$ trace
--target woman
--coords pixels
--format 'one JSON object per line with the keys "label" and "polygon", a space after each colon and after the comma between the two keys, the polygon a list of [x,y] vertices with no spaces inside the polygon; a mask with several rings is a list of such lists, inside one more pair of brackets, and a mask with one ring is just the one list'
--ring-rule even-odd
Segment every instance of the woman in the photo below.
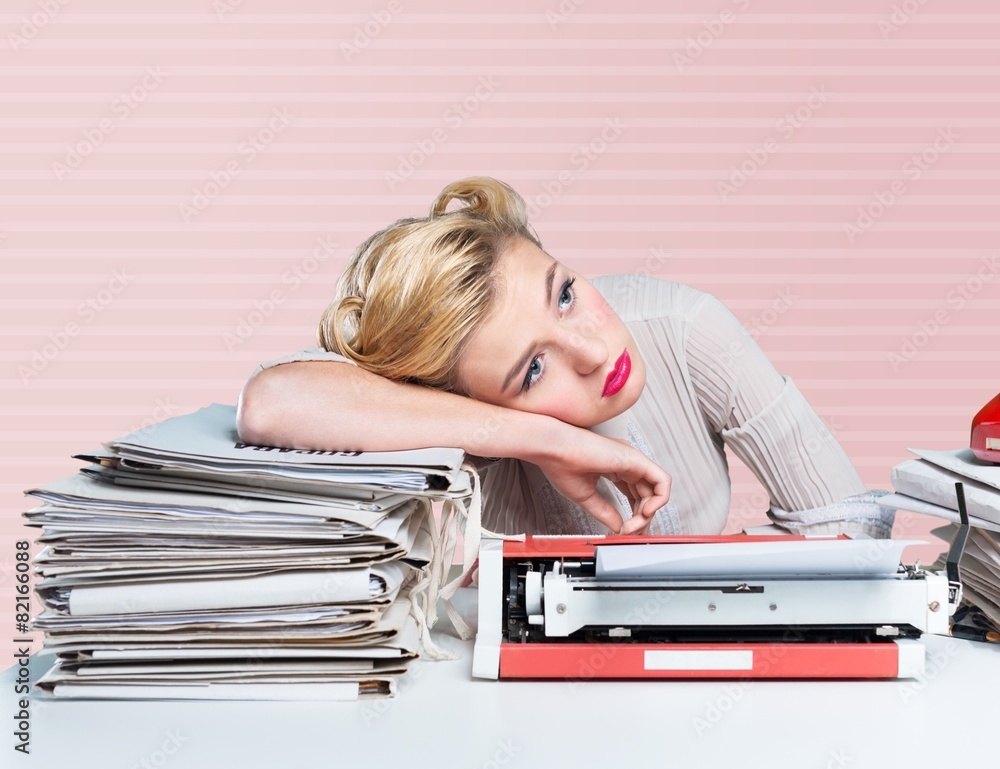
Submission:
{"label": "woman", "polygon": [[[796,533],[864,532],[877,537],[890,537],[894,512],[875,501],[884,491],[868,492],[844,452],[789,378],[779,375],[737,319],[713,296],[682,284],[640,275],[606,276],[589,281],[547,254],[528,224],[524,200],[506,184],[488,177],[471,177],[448,185],[432,204],[429,217],[404,219],[371,236],[357,249],[338,282],[336,297],[319,322],[318,346],[259,366],[240,395],[237,426],[242,440],[252,443],[312,449],[394,450],[430,446],[460,446],[470,454],[482,477],[484,528],[504,533],[719,533],[725,526],[731,502],[725,445],[750,467],[770,495],[772,521]],[[452,199],[466,205],[447,212]]]}

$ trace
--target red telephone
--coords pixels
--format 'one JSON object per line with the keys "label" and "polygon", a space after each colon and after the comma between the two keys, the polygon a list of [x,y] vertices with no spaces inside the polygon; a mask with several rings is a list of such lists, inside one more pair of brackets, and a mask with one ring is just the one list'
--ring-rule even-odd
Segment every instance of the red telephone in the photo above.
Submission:
{"label": "red telephone", "polygon": [[1000,393],[990,401],[977,413],[972,422],[971,437],[971,448],[977,458],[983,461],[1000,464]]}

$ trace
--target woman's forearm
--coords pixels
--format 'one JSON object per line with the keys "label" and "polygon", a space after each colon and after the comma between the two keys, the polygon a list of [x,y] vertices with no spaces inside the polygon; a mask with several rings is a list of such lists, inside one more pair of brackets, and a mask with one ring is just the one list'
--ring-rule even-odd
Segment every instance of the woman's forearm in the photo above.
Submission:
{"label": "woman's forearm", "polygon": [[[496,406],[459,395],[381,377],[349,363],[333,361],[295,361],[263,369],[246,384],[240,396],[237,414],[237,431],[246,443],[305,449],[387,451],[439,446],[458,447],[474,455],[516,458],[537,464],[558,492],[581,507],[614,532],[632,533],[644,531],[654,513],[669,500],[670,476],[634,447],[547,416]],[[597,492],[598,480],[603,476],[627,490],[636,501],[633,517],[624,525],[619,512]]]}
{"label": "woman's forearm", "polygon": [[240,396],[236,425],[241,439],[248,443],[307,449],[385,451],[439,446],[458,447],[479,456],[503,456],[535,461],[544,446],[550,448],[561,427],[570,427],[551,417],[503,408],[444,391],[387,379],[350,364],[336,361],[296,361],[263,369],[247,382]]}

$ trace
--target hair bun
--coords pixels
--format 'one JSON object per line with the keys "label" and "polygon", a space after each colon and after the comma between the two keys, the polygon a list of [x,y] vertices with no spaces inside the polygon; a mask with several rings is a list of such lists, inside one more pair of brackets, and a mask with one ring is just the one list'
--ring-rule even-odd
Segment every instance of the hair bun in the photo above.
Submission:
{"label": "hair bun", "polygon": [[465,205],[461,210],[468,213],[477,214],[492,218],[498,215],[506,216],[513,200],[524,204],[515,191],[508,185],[492,177],[474,176],[465,178],[447,185],[432,203],[430,210],[430,218],[445,214],[448,204],[453,200],[463,201]]}

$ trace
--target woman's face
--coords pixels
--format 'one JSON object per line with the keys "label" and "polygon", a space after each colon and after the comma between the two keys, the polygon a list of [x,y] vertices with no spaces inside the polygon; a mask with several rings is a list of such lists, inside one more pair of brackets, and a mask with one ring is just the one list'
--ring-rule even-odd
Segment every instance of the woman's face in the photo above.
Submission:
{"label": "woman's face", "polygon": [[472,335],[458,366],[458,382],[465,392],[477,400],[527,412],[546,414],[580,427],[592,427],[624,412],[638,400],[645,383],[645,367],[630,332],[596,289],[581,276],[562,265],[526,239],[518,238],[499,263],[502,291],[495,310]]}

